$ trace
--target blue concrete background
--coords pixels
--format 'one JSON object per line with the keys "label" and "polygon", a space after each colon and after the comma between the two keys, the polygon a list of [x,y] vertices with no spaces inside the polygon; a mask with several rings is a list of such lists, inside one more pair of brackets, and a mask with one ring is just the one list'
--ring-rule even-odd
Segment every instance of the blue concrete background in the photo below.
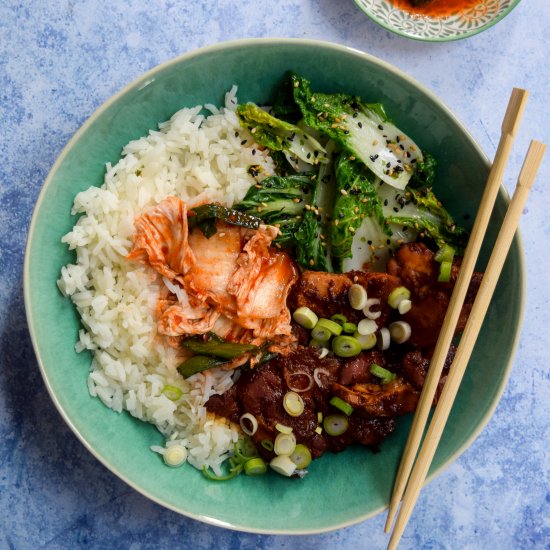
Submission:
{"label": "blue concrete background", "polygon": [[[38,370],[26,327],[21,282],[24,243],[35,200],[48,171],[63,147],[86,118],[108,98],[146,70],[181,53],[229,39],[272,36],[324,39],[364,50],[398,66],[434,91],[461,119],[491,158],[499,139],[501,120],[512,86],[529,88],[531,96],[506,177],[506,186],[511,192],[530,138],[550,142],[548,97],[550,69],[548,57],[550,6],[545,0],[524,1],[505,19],[491,30],[463,41],[440,44],[414,42],[388,33],[367,19],[351,0],[281,0],[271,3],[243,0],[179,2],[164,0],[56,0],[1,1],[0,6],[0,548],[118,548],[275,549],[384,548],[383,515],[338,532],[312,536],[258,536],[227,531],[190,520],[150,502],[115,477],[88,453],[64,424],[48,396]],[[517,549],[550,548],[549,417],[550,387],[547,345],[550,317],[548,240],[550,236],[548,158],[530,197],[522,224],[527,259],[528,289],[525,323],[510,382],[492,420],[470,449],[423,492],[400,547],[404,549]]]}

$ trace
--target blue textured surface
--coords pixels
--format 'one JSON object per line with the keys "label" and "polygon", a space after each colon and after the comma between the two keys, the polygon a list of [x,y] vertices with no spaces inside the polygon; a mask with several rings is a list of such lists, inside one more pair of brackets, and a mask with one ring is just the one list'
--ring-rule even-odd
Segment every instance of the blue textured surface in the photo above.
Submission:
{"label": "blue textured surface", "polygon": [[[27,227],[41,184],[60,151],[81,124],[100,104],[144,71],[183,52],[224,40],[264,36],[286,36],[324,39],[364,50],[398,66],[433,90],[462,120],[490,157],[494,155],[506,102],[513,85],[530,89],[531,95],[506,176],[506,186],[511,192],[530,138],[550,142],[548,98],[550,66],[548,56],[550,5],[543,0],[524,1],[495,28],[467,40],[444,44],[424,44],[394,36],[373,24],[348,0],[281,0],[271,5],[251,0],[208,2],[61,0],[56,2],[3,0],[0,11],[0,243],[0,548],[133,548],[175,547],[235,549],[276,548],[383,548],[388,540],[382,531],[383,515],[338,532],[305,537],[261,536],[231,532],[189,520],[148,501],[121,482],[92,457],[63,423],[42,384],[27,331],[21,288],[22,261]],[[423,492],[402,542],[401,548],[525,549],[550,547],[549,419],[550,383],[546,345],[550,318],[548,241],[550,230],[547,214],[550,197],[547,176],[550,161],[546,159],[521,223],[527,258],[528,291],[525,323],[510,382],[492,420],[470,449]]]}

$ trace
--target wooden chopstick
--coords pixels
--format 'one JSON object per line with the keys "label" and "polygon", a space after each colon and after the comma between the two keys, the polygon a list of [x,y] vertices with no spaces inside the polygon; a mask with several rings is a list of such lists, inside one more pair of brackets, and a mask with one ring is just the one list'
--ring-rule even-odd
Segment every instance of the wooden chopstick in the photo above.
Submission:
{"label": "wooden chopstick", "polygon": [[444,429],[477,338],[517,227],[529,192],[532,186],[546,148],[543,143],[532,141],[519,176],[515,192],[509,206],[475,300],[448,376],[421,449],[407,485],[400,511],[388,545],[388,550],[395,549],[402,535],[424,482]]}
{"label": "wooden chopstick", "polygon": [[514,88],[511,95],[503,121],[501,136],[493,164],[489,175],[455,285],[430,364],[397,474],[390,502],[385,528],[385,532],[389,532],[407,483],[422,437],[450,345],[453,337],[460,313],[477,259],[512,146],[527,100],[528,92],[521,89]]}

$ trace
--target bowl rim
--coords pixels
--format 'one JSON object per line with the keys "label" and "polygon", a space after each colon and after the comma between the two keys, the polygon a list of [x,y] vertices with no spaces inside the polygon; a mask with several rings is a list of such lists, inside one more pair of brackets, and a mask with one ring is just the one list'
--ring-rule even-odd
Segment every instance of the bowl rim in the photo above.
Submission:
{"label": "bowl rim", "polygon": [[[396,28],[384,20],[379,18],[366,7],[360,3],[360,0],[353,0],[357,7],[368,17],[374,22],[385,29],[397,35],[410,39],[421,42],[441,43],[461,40],[467,38],[474,36],[494,26],[512,12],[515,7],[519,4],[521,0],[515,0],[505,9],[492,19],[483,25],[479,27],[461,34],[442,37],[437,36],[431,37],[424,37],[417,35],[411,34]],[[392,0],[385,0],[390,3]]]}
{"label": "bowl rim", "polygon": [[[381,513],[386,507],[382,506],[372,511],[340,523],[320,528],[293,530],[255,528],[226,522],[204,514],[195,513],[180,509],[149,493],[131,480],[105,457],[94,449],[75,425],[60,403],[53,389],[41,355],[40,344],[37,338],[31,308],[30,285],[30,249],[37,222],[38,214],[45,196],[59,168],[74,145],[101,114],[129,91],[146,85],[154,75],[168,68],[204,55],[224,50],[270,44],[297,46],[303,45],[332,50],[343,54],[357,57],[379,66],[405,80],[438,105],[453,122],[460,128],[464,135],[488,166],[489,162],[483,151],[465,127],[442,101],[426,87],[404,72],[388,62],[357,49],[322,40],[294,38],[247,38],[222,42],[192,50],[162,63],[139,76],[105,101],[90,115],[69,140],[62,150],[48,173],[37,198],[28,228],[23,270],[23,290],[26,319],[37,362],[48,393],[63,420],[88,451],[105,467],[140,494],[160,505],[184,516],[204,523],[237,531],[259,534],[282,535],[309,535],[333,531],[360,523]],[[443,465],[427,477],[425,486],[448,468],[475,440],[483,430],[494,413],[508,382],[521,333],[525,310],[526,281],[525,254],[522,239],[518,228],[516,235],[519,248],[519,271],[522,276],[522,284],[520,292],[518,323],[512,344],[510,356],[503,372],[502,381],[496,390],[494,399],[486,413],[470,436]],[[507,205],[510,200],[505,188],[501,186],[499,191]]]}

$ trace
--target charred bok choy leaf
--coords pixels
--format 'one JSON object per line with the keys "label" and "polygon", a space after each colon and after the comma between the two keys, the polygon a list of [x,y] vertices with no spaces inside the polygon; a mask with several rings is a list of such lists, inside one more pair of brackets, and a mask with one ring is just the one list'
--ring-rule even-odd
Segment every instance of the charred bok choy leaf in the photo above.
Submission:
{"label": "charred bok choy leaf", "polygon": [[406,187],[416,169],[415,165],[423,162],[423,154],[418,146],[398,128],[389,121],[382,105],[362,103],[359,98],[340,93],[326,94],[311,91],[309,81],[297,75],[291,75],[291,82],[295,100],[301,110],[305,124],[313,129],[321,132],[335,141],[345,150],[360,160],[377,176],[383,181],[396,188],[402,190]]}
{"label": "charred bok choy leaf", "polygon": [[458,253],[462,253],[467,242],[467,232],[456,224],[451,216],[434,194],[431,188],[425,188],[418,190],[407,188],[406,194],[395,197],[395,190],[388,193],[389,189],[385,188],[385,192],[390,195],[383,201],[388,205],[384,208],[386,222],[398,227],[395,231],[400,231],[404,225],[409,228],[409,233],[414,233],[405,240],[413,240],[416,234],[431,238],[440,249],[446,244],[451,246]]}
{"label": "charred bok choy leaf", "polygon": [[279,151],[283,153],[290,164],[295,170],[299,170],[299,161],[311,165],[326,161],[325,149],[313,136],[297,126],[274,117],[253,103],[238,105],[237,112],[241,125],[249,130],[254,136],[255,141],[273,151]]}
{"label": "charred bok choy leaf", "polygon": [[378,226],[376,231],[391,235],[391,231],[387,225],[383,215],[382,204],[377,193],[377,186],[380,180],[360,162],[345,152],[340,154],[335,163],[336,187],[336,195],[332,215],[332,222],[329,227],[329,235],[331,248],[332,260],[335,267],[342,268],[343,260],[352,256],[352,245],[355,234],[367,218],[371,220]]}
{"label": "charred bok choy leaf", "polygon": [[333,272],[330,248],[330,241],[328,237],[328,219],[332,212],[336,190],[336,186],[334,178],[334,165],[335,143],[329,139],[326,145],[328,162],[321,164],[317,174],[317,184],[315,188],[312,204],[306,209],[302,223],[299,227],[295,237],[297,242],[296,251],[297,261],[303,267],[310,270]]}
{"label": "charred bok choy leaf", "polygon": [[316,185],[316,176],[312,174],[297,174],[284,177],[278,176],[271,176],[266,178],[260,183],[250,188],[242,201],[234,205],[235,209],[244,213],[256,216],[261,219],[264,223],[278,227],[280,232],[275,242],[287,246],[295,244],[295,235],[303,219],[305,206],[312,203]]}
{"label": "charred bok choy leaf", "polygon": [[189,212],[188,222],[189,230],[198,226],[207,238],[209,238],[216,233],[216,220],[220,220],[232,225],[240,226],[251,229],[258,229],[262,220],[255,216],[232,209],[228,208],[216,203],[210,203],[193,208]]}

